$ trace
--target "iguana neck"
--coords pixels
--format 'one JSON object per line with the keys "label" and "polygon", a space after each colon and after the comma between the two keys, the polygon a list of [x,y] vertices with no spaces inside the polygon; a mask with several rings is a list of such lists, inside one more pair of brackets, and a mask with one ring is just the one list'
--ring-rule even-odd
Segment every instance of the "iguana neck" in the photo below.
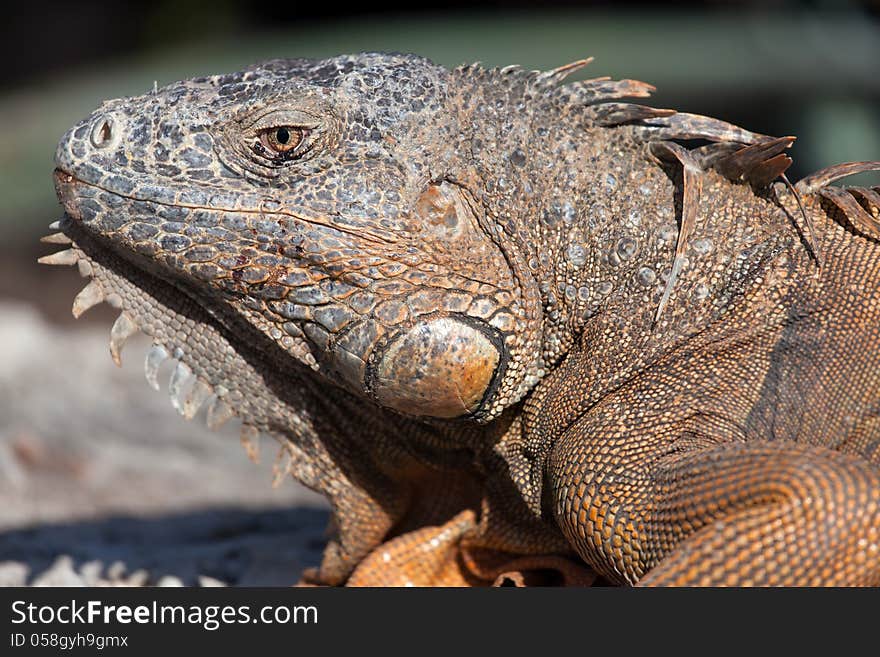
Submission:
{"label": "iguana neck", "polygon": [[535,141],[543,146],[529,150],[525,176],[501,175],[500,179],[516,189],[508,194],[495,194],[501,200],[493,212],[502,216],[512,207],[518,208],[505,231],[517,243],[540,295],[543,314],[543,361],[550,368],[565,355],[590,319],[606,311],[641,317],[646,336],[675,339],[710,322],[744,283],[743,271],[756,275],[770,257],[794,238],[790,219],[774,201],[756,196],[748,186],[730,183],[713,172],[706,173],[705,188],[698,210],[698,224],[688,241],[684,266],[674,284],[670,303],[659,318],[654,317],[672,268],[681,217],[680,174],[676,169],[666,170],[628,128],[576,128]]}

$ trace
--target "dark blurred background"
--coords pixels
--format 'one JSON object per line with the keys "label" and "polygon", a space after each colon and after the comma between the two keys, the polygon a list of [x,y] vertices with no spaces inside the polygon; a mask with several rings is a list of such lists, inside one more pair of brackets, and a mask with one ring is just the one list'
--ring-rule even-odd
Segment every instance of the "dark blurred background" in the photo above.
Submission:
{"label": "dark blurred background", "polygon": [[448,66],[474,61],[546,69],[591,55],[597,60],[581,75],[627,77],[648,81],[659,87],[652,104],[716,116],[769,135],[797,135],[791,179],[836,162],[880,158],[880,1],[626,2],[467,2],[351,3],[285,1],[197,0],[20,2],[4,9],[0,53],[0,584],[40,581],[82,583],[106,575],[142,571],[133,581],[155,581],[165,573],[192,584],[201,573],[227,583],[291,583],[302,566],[317,561],[323,512],[306,510],[319,503],[289,483],[272,492],[265,463],[261,470],[247,464],[232,429],[218,437],[177,417],[165,399],[144,386],[140,363],[143,351],[133,353],[120,371],[107,358],[106,336],[113,314],[100,306],[73,325],[69,305],[84,281],[67,268],[38,266],[34,259],[53,250],[37,240],[61,214],[50,182],[55,143],[67,128],[106,98],[135,94],[189,76],[233,71],[267,57],[325,57],[360,50],[413,51]]}

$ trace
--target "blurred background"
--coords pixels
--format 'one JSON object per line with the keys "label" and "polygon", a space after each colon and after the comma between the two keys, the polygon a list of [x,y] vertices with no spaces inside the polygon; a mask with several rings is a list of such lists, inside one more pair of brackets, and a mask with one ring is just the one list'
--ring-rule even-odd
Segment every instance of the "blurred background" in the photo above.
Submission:
{"label": "blurred background", "polygon": [[547,69],[590,55],[597,59],[583,75],[637,78],[659,87],[652,104],[716,116],[769,135],[797,135],[791,179],[843,160],[880,159],[880,3],[838,0],[735,2],[443,2],[350,4],[224,0],[135,0],[124,3],[84,1],[21,3],[5,11],[0,46],[0,286],[0,583],[169,583],[288,584],[319,558],[325,514],[321,501],[290,482],[271,488],[271,449],[258,467],[247,463],[232,427],[217,435],[177,417],[167,400],[144,385],[141,365],[145,344],[129,347],[126,365],[117,371],[107,354],[107,334],[114,315],[105,307],[96,308],[74,324],[68,308],[83,282],[69,269],[37,266],[34,259],[53,250],[37,241],[60,214],[51,183],[53,146],[64,131],[106,98],[137,94],[182,78],[236,70],[264,58],[320,57],[365,50],[416,52],[448,67],[467,62]]}

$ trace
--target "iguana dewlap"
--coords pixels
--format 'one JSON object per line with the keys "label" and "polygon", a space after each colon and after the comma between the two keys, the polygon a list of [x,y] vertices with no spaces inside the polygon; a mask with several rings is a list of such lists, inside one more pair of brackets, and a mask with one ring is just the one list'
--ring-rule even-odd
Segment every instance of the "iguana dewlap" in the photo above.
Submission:
{"label": "iguana dewlap", "polygon": [[650,84],[602,78],[562,83],[587,60],[546,72],[464,66],[451,71],[414,56],[370,53],[331,59],[270,61],[237,73],[182,81],[137,97],[109,101],[63,136],[56,153],[55,187],[66,212],[47,241],[69,247],[42,262],[77,265],[89,282],[73,303],[75,316],[104,300],[121,309],[109,345],[116,362],[129,335],[141,330],[154,341],[146,357],[146,376],[154,387],[163,361],[175,361],[169,389],[174,406],[188,419],[205,407],[212,427],[237,415],[250,454],[260,433],[277,438],[284,456],[278,469],[325,495],[332,504],[335,532],[310,583],[374,585],[592,582],[594,572],[615,583],[725,585],[880,585],[880,189],[830,186],[847,174],[880,168],[880,162],[841,164],[792,185],[785,176],[792,137],[773,139],[709,118],[622,101],[649,95]]}

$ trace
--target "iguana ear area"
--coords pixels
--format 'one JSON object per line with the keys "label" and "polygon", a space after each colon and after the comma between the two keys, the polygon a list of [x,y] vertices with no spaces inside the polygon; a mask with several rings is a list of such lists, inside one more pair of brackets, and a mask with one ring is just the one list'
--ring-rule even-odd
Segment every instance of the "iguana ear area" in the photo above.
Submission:
{"label": "iguana ear area", "polygon": [[419,322],[385,346],[384,350],[373,359],[367,373],[367,384],[377,401],[382,405],[409,415],[452,418],[477,414],[491,396],[497,382],[501,380],[506,361],[502,337],[495,329],[480,321],[461,316],[442,316]]}
{"label": "iguana ear area", "polygon": [[465,216],[470,212],[464,203],[459,189],[444,180],[429,185],[418,198],[413,209],[413,216],[419,223],[419,228],[423,234],[434,234],[438,239],[449,240],[460,238],[466,230]]}

